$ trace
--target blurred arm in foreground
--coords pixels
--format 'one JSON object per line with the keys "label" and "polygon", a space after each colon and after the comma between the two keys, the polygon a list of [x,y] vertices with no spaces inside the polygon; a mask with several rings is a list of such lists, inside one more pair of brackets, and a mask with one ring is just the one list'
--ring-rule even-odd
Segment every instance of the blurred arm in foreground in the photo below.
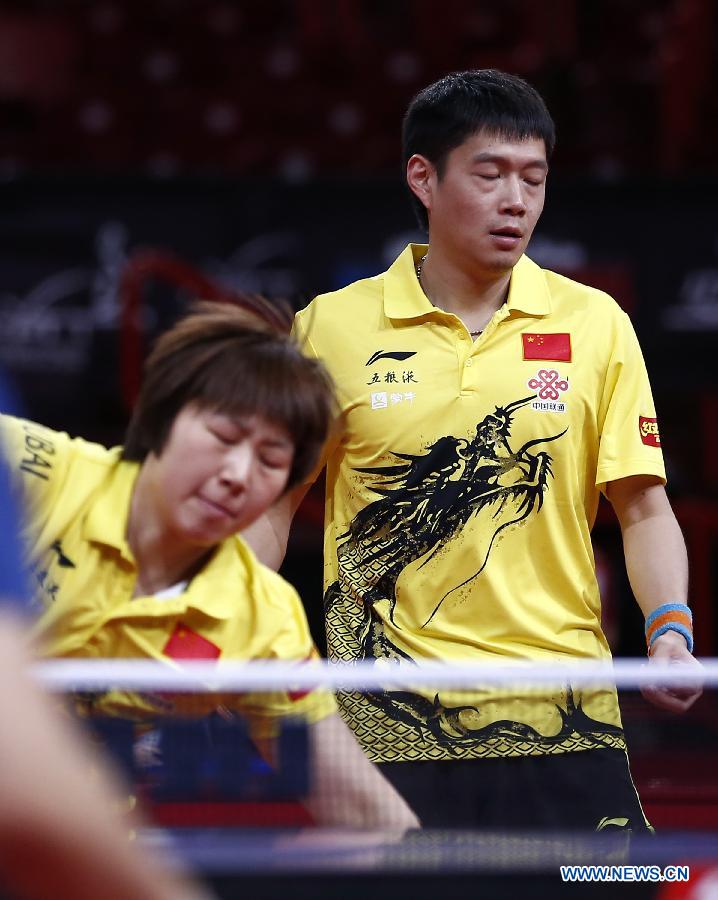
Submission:
{"label": "blurred arm in foreground", "polygon": [[20,623],[4,612],[0,616],[0,760],[0,879],[17,896],[41,900],[61,894],[79,900],[181,900],[208,896],[177,873],[169,871],[130,841],[131,828],[139,823],[116,817],[123,793],[104,766],[26,672],[30,657],[24,646],[24,630]]}

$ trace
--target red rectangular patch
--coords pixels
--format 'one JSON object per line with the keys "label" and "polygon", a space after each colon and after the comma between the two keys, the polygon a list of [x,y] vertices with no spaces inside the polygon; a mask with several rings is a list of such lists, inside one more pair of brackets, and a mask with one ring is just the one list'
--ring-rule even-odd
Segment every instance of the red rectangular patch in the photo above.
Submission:
{"label": "red rectangular patch", "polygon": [[541,360],[571,362],[571,341],[569,333],[553,333],[549,334],[535,333],[522,333],[523,353],[523,360]]}
{"label": "red rectangular patch", "polygon": [[217,659],[221,654],[220,648],[199,634],[191,630],[182,624],[178,624],[168,640],[163,650],[164,654],[174,660],[208,660]]}
{"label": "red rectangular patch", "polygon": [[[289,699],[293,702],[299,701],[311,693],[315,688],[305,688],[307,689],[291,690],[290,688],[287,692]],[[305,663],[311,661],[312,659],[319,658],[319,653],[315,649],[301,662]]]}
{"label": "red rectangular patch", "polygon": [[290,690],[287,693],[287,695],[292,702],[296,702],[302,699],[307,696],[312,692],[312,688],[308,688],[294,691]]}
{"label": "red rectangular patch", "polygon": [[656,418],[643,417],[639,415],[639,431],[642,442],[646,445],[661,448],[660,436]]}

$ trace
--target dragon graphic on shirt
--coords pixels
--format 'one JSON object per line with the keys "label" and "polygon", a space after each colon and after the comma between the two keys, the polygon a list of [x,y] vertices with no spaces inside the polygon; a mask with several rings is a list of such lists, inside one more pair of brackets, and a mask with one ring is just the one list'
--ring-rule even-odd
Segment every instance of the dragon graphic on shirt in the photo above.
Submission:
{"label": "dragon graphic on shirt", "polygon": [[[393,454],[401,462],[392,466],[356,469],[359,473],[377,476],[382,480],[371,489],[381,498],[361,509],[338,540],[338,563],[345,589],[368,611],[381,599],[389,602],[389,618],[394,624],[397,601],[397,583],[403,571],[413,563],[425,570],[435,564],[456,571],[456,583],[440,597],[422,627],[427,627],[449,595],[478,577],[486,566],[497,539],[503,530],[521,523],[541,507],[551,472],[552,457],[544,450],[531,452],[534,447],[556,441],[566,432],[534,439],[514,451],[511,446],[511,428],[515,412],[533,400],[534,395],[497,408],[479,422],[471,439],[442,436],[421,455]],[[483,536],[481,558],[476,563],[476,553],[471,556],[475,568],[469,571],[444,557],[467,529]],[[329,588],[327,601],[330,605],[338,593],[339,583]]]}
{"label": "dragon graphic on shirt", "polygon": [[[451,595],[472,598],[468,586],[482,575],[501,534],[524,523],[540,511],[552,477],[552,456],[542,447],[561,438],[567,431],[532,439],[515,450],[511,432],[515,414],[536,398],[532,395],[498,407],[477,424],[473,438],[441,437],[420,455],[393,453],[397,464],[357,469],[358,474],[376,477],[372,489],[378,498],[359,511],[337,542],[339,579],[329,586],[324,597],[332,654],[341,659],[387,660],[411,665],[415,660],[391,640],[384,626],[385,617],[400,629],[396,615],[401,606],[401,575],[439,572],[445,588],[420,626],[427,629]],[[589,718],[574,701],[570,685],[566,686],[565,709],[558,707],[563,724],[560,734],[548,740],[524,723],[504,720],[477,728],[478,709],[474,707],[444,707],[438,695],[432,700],[407,691],[371,691],[362,696],[396,722],[401,722],[445,746],[495,739],[556,743],[573,734],[619,731]],[[386,606],[384,618],[376,611],[378,603]]]}

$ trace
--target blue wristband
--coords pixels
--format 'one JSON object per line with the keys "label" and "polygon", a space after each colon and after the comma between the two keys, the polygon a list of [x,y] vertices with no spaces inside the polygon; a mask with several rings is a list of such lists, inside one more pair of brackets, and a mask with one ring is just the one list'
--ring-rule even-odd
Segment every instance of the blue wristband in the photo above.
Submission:
{"label": "blue wristband", "polygon": [[686,614],[692,623],[693,618],[690,607],[685,604],[677,603],[667,603],[660,606],[646,617],[645,624],[646,634],[654,621],[660,616],[668,612],[680,612]]}
{"label": "blue wristband", "polygon": [[686,604],[668,603],[662,605],[647,616],[645,626],[645,633],[649,654],[656,639],[667,631],[672,630],[682,635],[686,641],[689,652],[693,652],[693,620],[690,608]]}

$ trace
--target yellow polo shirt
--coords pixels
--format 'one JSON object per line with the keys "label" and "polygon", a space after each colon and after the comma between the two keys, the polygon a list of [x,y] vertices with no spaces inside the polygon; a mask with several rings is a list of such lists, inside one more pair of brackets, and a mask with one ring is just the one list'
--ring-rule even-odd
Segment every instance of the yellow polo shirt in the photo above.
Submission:
{"label": "yellow polo shirt", "polygon": [[[239,536],[227,540],[218,547],[208,564],[188,583],[154,596],[133,597],[137,568],[125,536],[132,493],[140,464],[120,460],[120,448],[110,449],[58,433],[28,421],[1,416],[0,433],[13,475],[22,485],[26,511],[26,525],[23,537],[34,578],[40,613],[36,628],[44,654],[51,657],[152,658],[170,662],[185,659],[277,659],[302,661],[316,655],[300,599],[290,584],[260,563]],[[238,697],[233,703],[249,716],[256,735],[271,734],[274,719],[294,714],[315,721],[335,711],[334,699],[324,692],[294,694],[290,692]],[[174,710],[205,712],[217,705],[217,698],[193,696],[122,695],[115,691],[99,699],[97,706],[104,711],[168,712]]]}
{"label": "yellow polo shirt", "polygon": [[[427,247],[411,245],[384,274],[317,298],[296,317],[295,333],[308,352],[322,359],[336,381],[344,431],[326,453],[325,608],[330,656],[346,660],[365,658],[409,666],[421,658],[498,662],[530,658],[560,662],[610,656],[600,625],[600,602],[590,536],[601,489],[610,481],[639,473],[665,477],[655,412],[643,359],[629,319],[608,295],[540,268],[524,256],[513,271],[508,298],[475,342],[457,317],[432,306],[418,284],[414,266]],[[586,692],[571,689],[569,671],[562,687],[552,692],[510,691],[342,694],[340,709],[373,760],[442,759],[553,753],[624,744],[614,690]]]}

